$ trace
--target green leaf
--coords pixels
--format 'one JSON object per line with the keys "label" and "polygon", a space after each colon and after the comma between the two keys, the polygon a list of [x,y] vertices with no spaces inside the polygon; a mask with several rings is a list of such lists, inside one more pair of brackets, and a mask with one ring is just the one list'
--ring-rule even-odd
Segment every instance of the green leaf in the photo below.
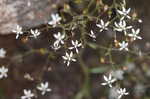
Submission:
{"label": "green leaf", "polygon": [[88,46],[94,49],[97,49],[97,45],[93,43],[88,43]]}
{"label": "green leaf", "polygon": [[93,74],[99,73],[103,73],[107,71],[108,69],[108,67],[95,67],[97,68],[93,68],[88,71],[91,73],[95,73]]}

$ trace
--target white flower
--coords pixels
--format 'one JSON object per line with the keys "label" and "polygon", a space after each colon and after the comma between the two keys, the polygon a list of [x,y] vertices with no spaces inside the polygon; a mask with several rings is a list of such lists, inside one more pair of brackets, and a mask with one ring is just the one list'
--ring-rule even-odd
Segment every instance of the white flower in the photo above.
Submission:
{"label": "white flower", "polygon": [[119,93],[118,99],[122,99],[120,98],[124,95],[128,95],[130,93],[126,92],[126,88],[121,89],[123,88],[121,88],[117,90],[118,95]]}
{"label": "white flower", "polygon": [[22,35],[23,34],[22,27],[21,28],[18,24],[16,28],[16,29],[11,32],[17,33],[16,34],[16,39],[18,39],[19,35]]}
{"label": "white flower", "polygon": [[128,14],[130,13],[131,9],[132,8],[130,8],[126,10],[127,9],[123,6],[122,5],[122,10],[117,10],[117,12],[121,15],[122,15],[121,21],[122,20],[125,18],[131,19],[131,18]]}
{"label": "white flower", "polygon": [[71,42],[72,42],[73,47],[70,47],[68,48],[72,50],[73,49],[77,50],[76,51],[76,53],[80,52],[78,51],[78,47],[81,47],[82,45],[82,43],[79,43],[77,40],[75,41],[72,40]]}
{"label": "white flower", "polygon": [[56,40],[54,43],[57,44],[62,43],[60,44],[64,44],[63,38],[64,39],[65,38],[65,34],[61,35],[61,33],[59,31],[58,34],[55,34],[53,35]]}
{"label": "white flower", "polygon": [[56,43],[55,43],[50,47],[56,51],[60,49],[61,47],[62,46]]}
{"label": "white flower", "polygon": [[128,26],[126,25],[126,21],[122,20],[121,19],[119,23],[114,22],[116,23],[114,23],[115,25],[114,31],[115,30],[119,32],[124,32],[125,35],[128,33],[125,31],[132,28],[132,26]]}
{"label": "white flower", "polygon": [[23,92],[24,92],[24,96],[21,96],[21,99],[31,99],[35,96],[34,95],[32,92],[31,94],[31,90],[28,90],[24,89]]}
{"label": "white flower", "polygon": [[2,48],[0,48],[0,58],[5,58],[6,56],[6,50],[5,50]]}
{"label": "white flower", "polygon": [[7,77],[8,68],[5,68],[3,65],[0,69],[0,79],[4,78],[8,78]]}
{"label": "white flower", "polygon": [[52,20],[48,22],[48,24],[54,26],[52,27],[56,27],[56,25],[60,23],[61,17],[57,14],[51,14],[51,16]]}
{"label": "white flower", "polygon": [[113,87],[109,89],[109,99],[117,99],[118,98],[117,87]]}
{"label": "white flower", "polygon": [[137,35],[140,33],[140,29],[134,30],[133,28],[132,30],[132,34],[129,34],[127,35],[133,38],[133,40],[140,39],[141,39],[143,38]]}
{"label": "white flower", "polygon": [[110,86],[108,87],[112,87],[112,83],[113,83],[117,80],[115,79],[116,78],[112,79],[112,75],[110,73],[108,78],[104,75],[103,77],[106,82],[105,83],[101,83],[101,85],[105,85],[103,86],[108,85]]}
{"label": "white flower", "polygon": [[113,71],[112,74],[113,77],[120,80],[123,80],[124,76],[123,77],[124,71],[119,69],[120,70]]}
{"label": "white flower", "polygon": [[50,92],[51,90],[52,89],[48,88],[49,84],[48,82],[44,82],[46,83],[41,83],[40,86],[37,87],[38,91],[39,90],[43,92],[40,94],[44,95],[46,92]]}
{"label": "white flower", "polygon": [[102,20],[100,20],[100,24],[96,24],[96,26],[100,28],[100,32],[102,32],[104,30],[108,30],[108,28],[107,28],[109,24],[109,22],[104,23],[104,21]]}
{"label": "white flower", "polygon": [[120,51],[124,49],[127,51],[128,51],[128,42],[127,44],[124,40],[122,43],[119,43],[120,48],[119,49]]}
{"label": "white flower", "polygon": [[71,61],[75,62],[77,60],[73,58],[73,54],[72,51],[69,55],[66,51],[66,55],[61,57],[64,59],[64,63],[67,63],[67,66],[69,66]]}
{"label": "white flower", "polygon": [[36,38],[41,34],[38,29],[34,30],[31,29],[30,31],[32,35],[29,37],[32,37]]}
{"label": "white flower", "polygon": [[89,36],[95,40],[96,39],[96,35],[94,34],[93,30],[91,30]]}

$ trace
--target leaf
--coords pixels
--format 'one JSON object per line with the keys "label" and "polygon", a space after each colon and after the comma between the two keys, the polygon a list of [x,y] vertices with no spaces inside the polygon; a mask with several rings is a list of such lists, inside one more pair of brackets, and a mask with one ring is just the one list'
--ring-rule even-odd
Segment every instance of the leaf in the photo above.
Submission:
{"label": "leaf", "polygon": [[88,46],[94,49],[97,49],[97,45],[93,43],[88,43]]}
{"label": "leaf", "polygon": [[90,73],[94,73],[95,74],[99,73],[103,73],[107,71],[108,69],[108,67],[95,67],[97,68],[93,68],[89,70]]}

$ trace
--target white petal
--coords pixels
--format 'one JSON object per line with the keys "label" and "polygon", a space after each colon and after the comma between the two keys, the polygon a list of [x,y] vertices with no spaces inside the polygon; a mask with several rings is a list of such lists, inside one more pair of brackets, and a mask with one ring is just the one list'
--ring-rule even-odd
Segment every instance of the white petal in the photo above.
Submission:
{"label": "white petal", "polygon": [[103,77],[105,81],[108,81],[108,78],[104,75]]}
{"label": "white petal", "polygon": [[104,26],[104,21],[103,20],[99,20],[101,21],[101,25]]}
{"label": "white petal", "polygon": [[99,24],[96,24],[97,27],[101,28],[103,27]]}
{"label": "white petal", "polygon": [[107,83],[101,83],[101,85],[107,85]]}

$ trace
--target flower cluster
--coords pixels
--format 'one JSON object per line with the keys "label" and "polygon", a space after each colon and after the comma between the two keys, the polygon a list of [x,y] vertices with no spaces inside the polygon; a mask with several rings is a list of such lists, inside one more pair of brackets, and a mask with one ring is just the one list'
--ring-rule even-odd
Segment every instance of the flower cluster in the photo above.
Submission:
{"label": "flower cluster", "polygon": [[[37,90],[41,91],[41,94],[44,95],[45,95],[46,92],[49,92],[53,90],[49,88],[49,83],[47,82],[43,83],[41,83],[41,84],[37,86]],[[23,89],[24,95],[20,97],[22,98],[20,99],[31,99],[36,96],[35,95],[35,94],[31,92],[31,90],[24,89],[24,91]],[[8,68],[4,67],[6,66],[1,66],[0,69],[0,79],[3,79],[8,77]],[[0,58],[5,58],[6,53],[6,49],[5,51],[2,47],[0,50]]]}
{"label": "flower cluster", "polygon": [[[16,29],[11,31],[16,34],[16,39],[18,39],[20,35],[23,35],[24,33],[21,26],[17,25]],[[30,37],[32,37],[36,38],[41,34],[38,29],[32,30],[31,28],[30,33],[31,33]]]}
{"label": "flower cluster", "polygon": [[[116,78],[112,78],[112,74],[109,74],[109,77],[105,76],[106,75],[103,76],[105,81],[105,83],[102,83],[100,84],[104,86],[107,85],[111,88],[112,88],[112,82],[113,84],[116,80],[117,82]],[[126,92],[126,88],[118,88],[120,89],[116,89],[117,94],[116,92],[115,94],[117,95],[117,99],[121,99],[123,97],[121,96],[128,95],[130,93]]]}
{"label": "flower cluster", "polygon": [[120,22],[118,23],[115,22],[115,24],[114,22],[115,26],[114,30],[118,31],[119,32],[124,32],[125,35],[127,35],[127,30],[132,28],[132,26],[126,26],[126,21],[124,20],[120,20]]}
{"label": "flower cluster", "polygon": [[[43,83],[41,83],[40,86],[37,86],[37,90],[41,91],[41,94],[44,95],[45,95],[46,91],[47,92],[53,91],[49,88],[49,83],[47,82]],[[31,90],[24,89],[23,91],[24,95],[20,97],[22,98],[20,99],[31,99],[36,96],[35,95],[35,94],[31,92]]]}
{"label": "flower cluster", "polygon": [[[116,18],[112,20],[114,21],[107,21],[106,23],[101,19],[100,18],[100,23],[96,24],[96,25],[100,30],[100,32],[103,32],[104,30],[106,31],[110,29],[114,29],[113,30],[116,34],[118,33],[122,34],[122,32],[125,37],[125,40],[120,41],[117,45],[119,45],[120,48],[119,49],[120,51],[125,50],[125,51],[129,51],[129,48],[128,47],[131,40],[131,42],[138,39],[140,39],[141,41],[142,37],[140,36],[139,35],[140,31],[139,27],[138,29],[134,29],[134,26],[128,25],[128,22],[132,22],[132,17],[130,15],[131,8],[126,9],[126,4],[125,0],[124,0],[123,4],[119,5],[121,6],[120,8],[122,9],[117,9],[117,17],[114,17]],[[97,37],[96,36],[94,32],[93,31],[92,29],[88,35],[95,41]],[[139,23],[143,22],[141,21],[143,20],[139,19],[140,22]],[[116,41],[116,36],[115,39]]]}
{"label": "flower cluster", "polygon": [[[131,8],[126,9],[126,5],[125,0],[123,1],[125,2],[121,5],[122,9],[123,10],[119,10],[119,8],[117,11],[120,16],[121,16],[120,21],[119,23],[115,22],[114,21],[115,27],[114,29],[115,31],[121,33],[119,32],[123,32],[126,37],[130,37],[132,42],[133,39],[134,40],[138,39],[142,39],[143,38],[139,36],[140,31],[139,27],[136,31],[133,27],[134,26],[127,26],[128,18],[130,22],[131,18],[132,19],[129,14],[130,14]],[[120,49],[119,47],[120,52],[121,50],[125,50],[128,51],[129,49],[128,50],[129,41],[125,40],[127,41],[122,41],[122,43],[119,43]]]}
{"label": "flower cluster", "polygon": [[[75,61],[74,62],[77,60],[73,58],[73,52],[71,51],[69,55],[66,51],[66,55],[61,57],[64,59],[64,63],[66,63],[67,60],[67,66],[69,66],[71,61]],[[74,41],[72,39],[71,44],[72,42],[72,47],[67,48],[71,50],[75,49],[75,50],[78,55],[79,51],[78,48],[82,47],[82,43],[78,43],[80,42],[78,40]]]}
{"label": "flower cluster", "polygon": [[[7,78],[8,74],[7,76],[8,70],[9,69],[4,66],[1,66],[0,69],[0,79]],[[0,59],[2,59],[6,57],[6,50],[4,48],[0,48]]]}
{"label": "flower cluster", "polygon": [[[63,34],[59,32],[58,33],[53,35],[56,40],[55,41],[53,45],[52,46],[52,47],[55,51],[61,48],[62,46],[63,44],[64,46],[65,40],[64,42],[65,38],[65,34]],[[74,56],[73,55],[73,51],[69,52],[71,53],[65,52],[65,56],[62,56],[63,60],[64,58],[64,63],[68,64],[66,65],[69,66],[71,61],[75,62],[77,60],[73,58]],[[71,41],[72,45],[72,46],[67,48],[70,50],[76,49],[75,50],[77,54],[79,53],[79,49],[78,48],[82,47],[82,43],[78,43],[80,42],[77,40],[74,41],[74,40]]]}
{"label": "flower cluster", "polygon": [[[124,40],[123,40],[119,42],[114,42],[119,46],[118,50],[120,51],[125,50],[125,51],[129,51],[129,46],[130,42],[132,42],[138,39],[141,40],[142,38],[143,37],[139,36],[140,31],[139,27],[138,29],[134,29],[134,26],[128,25],[129,24],[127,23],[132,21],[132,17],[130,15],[131,8],[126,9],[126,5],[125,0],[124,1],[123,5],[122,3],[120,9],[117,9],[117,17],[119,18],[112,23],[115,24],[111,27],[113,27],[113,31],[117,34],[118,33],[119,33],[124,36]],[[104,85],[102,86],[108,85],[112,90],[110,91],[116,90],[113,92],[115,96],[113,96],[111,93],[111,96],[116,98],[119,99],[123,98],[122,97],[122,96],[130,94],[126,91],[126,88],[117,88],[112,86],[112,84],[118,80],[123,80],[123,77],[124,71],[120,70],[116,70],[118,71],[113,71],[110,75],[109,73],[109,77],[108,77],[104,75],[103,77],[105,81],[105,82],[100,85]],[[103,24],[104,28],[107,28],[104,30],[108,30],[109,28],[108,29],[102,20],[101,19],[101,24]],[[99,26],[100,30],[102,26]],[[110,24],[110,22],[108,26],[108,22],[107,25],[108,27]],[[116,35],[115,36],[115,41],[116,39]],[[142,21],[138,22],[141,23],[141,22]]]}

